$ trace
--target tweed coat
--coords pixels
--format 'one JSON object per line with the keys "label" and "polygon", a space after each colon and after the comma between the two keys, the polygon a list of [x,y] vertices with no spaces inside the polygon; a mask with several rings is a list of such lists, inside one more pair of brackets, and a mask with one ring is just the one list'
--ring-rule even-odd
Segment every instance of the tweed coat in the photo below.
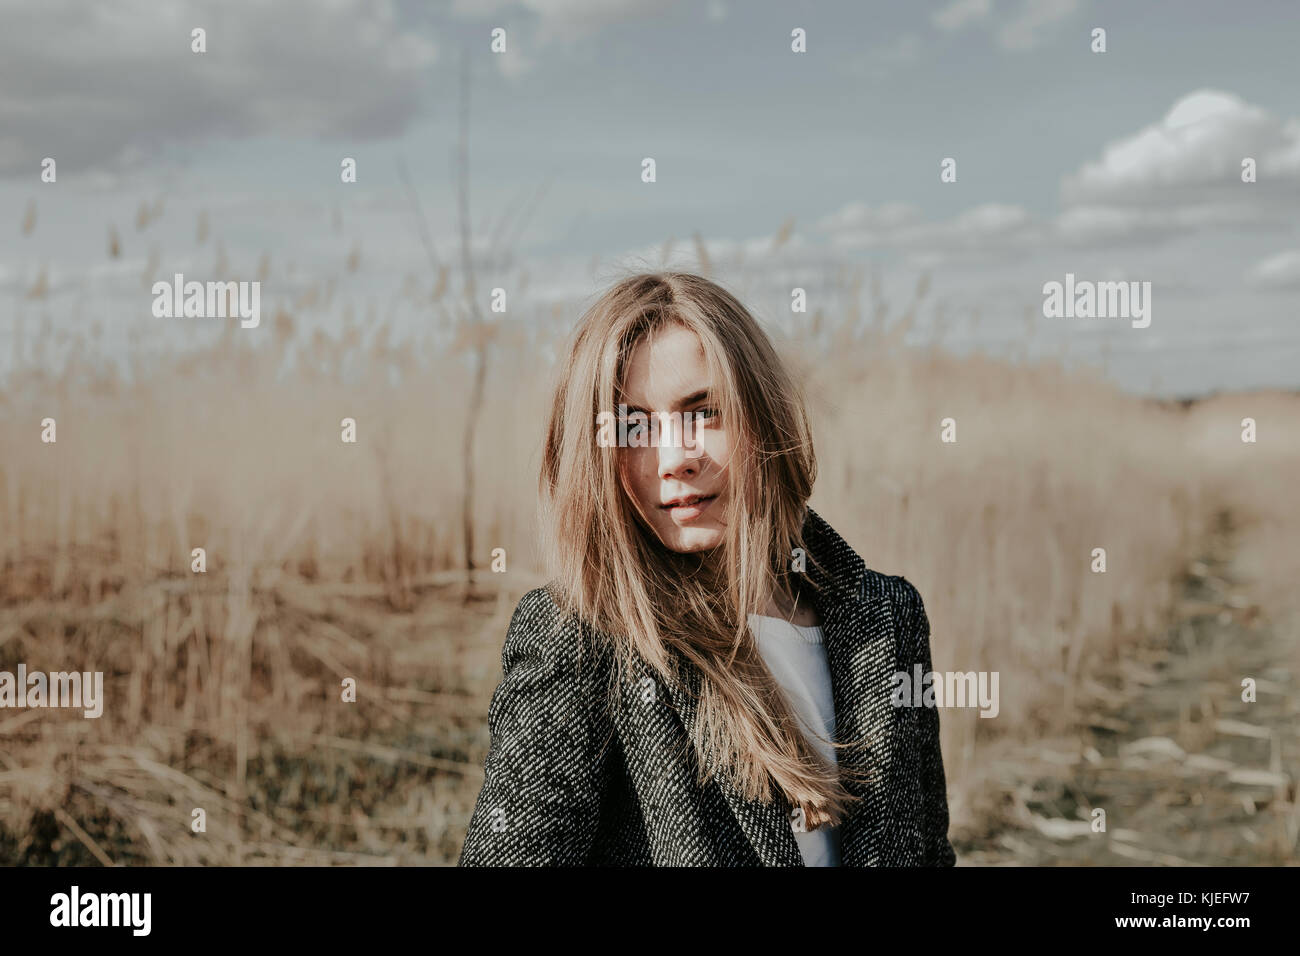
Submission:
{"label": "tweed coat", "polygon": [[[690,866],[803,866],[791,824],[791,806],[779,793],[768,803],[743,798],[720,773],[701,787],[691,739],[700,674],[688,665],[683,681],[667,686],[643,660],[618,690],[620,707],[608,707],[609,652],[590,639],[595,630],[571,618],[563,621],[547,587],[525,593],[514,613],[502,652],[503,676],[489,706],[490,745],[484,776],[459,861],[460,866],[575,865]],[[952,866],[956,858],[947,836],[949,818],[936,708],[891,705],[892,674],[931,671],[929,624],[917,589],[903,578],[875,573],[831,527],[809,507],[802,530],[806,547],[824,568],[807,561],[807,574],[822,588],[812,598],[821,622],[831,675],[837,741],[873,734],[868,746],[839,751],[839,762],[872,772],[868,783],[844,782],[859,797],[840,826],[841,866]]]}

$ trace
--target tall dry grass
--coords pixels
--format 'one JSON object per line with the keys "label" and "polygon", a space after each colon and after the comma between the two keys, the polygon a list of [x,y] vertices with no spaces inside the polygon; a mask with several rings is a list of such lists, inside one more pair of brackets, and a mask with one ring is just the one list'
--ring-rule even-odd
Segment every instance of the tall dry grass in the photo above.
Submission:
{"label": "tall dry grass", "polygon": [[[0,711],[0,860],[21,862],[212,863],[452,862],[480,780],[487,698],[499,675],[499,648],[514,600],[542,580],[533,549],[534,489],[551,355],[575,315],[524,315],[498,329],[478,419],[472,519],[479,565],[505,547],[509,572],[478,575],[470,604],[460,579],[462,447],[477,367],[461,352],[387,344],[386,332],[362,343],[362,330],[304,335],[288,311],[275,316],[273,341],[257,351],[235,330],[207,351],[138,361],[129,387],[84,358],[57,376],[29,368],[0,397],[0,669],[104,670],[107,704],[99,721],[55,710]],[[973,827],[997,781],[986,750],[1002,738],[1028,743],[1069,727],[1084,707],[1078,696],[1136,635],[1162,627],[1175,599],[1172,586],[1218,509],[1251,507],[1275,528],[1300,528],[1293,507],[1271,499],[1294,465],[1298,430],[1254,460],[1249,484],[1231,479],[1241,452],[1220,431],[1238,411],[1211,412],[1133,398],[1087,374],[903,345],[926,290],[897,318],[877,297],[833,320],[819,314],[776,336],[808,387],[821,468],[813,503],[877,570],[904,574],[920,588],[931,620],[936,668],[1001,672],[1001,713],[995,721],[946,710],[942,736],[955,828]],[[1278,578],[1263,556],[1290,543],[1260,532],[1252,567],[1269,587]],[[58,419],[58,443],[40,443],[40,419]],[[339,703],[343,678],[358,679],[359,703]],[[1279,396],[1274,414],[1295,423],[1295,397]],[[340,421],[355,418],[360,442],[340,442]],[[940,420],[956,419],[957,443],[939,442]],[[194,547],[207,549],[207,574],[189,571]],[[1108,573],[1090,573],[1094,547],[1106,548]],[[207,811],[207,833],[190,832],[193,809]]]}

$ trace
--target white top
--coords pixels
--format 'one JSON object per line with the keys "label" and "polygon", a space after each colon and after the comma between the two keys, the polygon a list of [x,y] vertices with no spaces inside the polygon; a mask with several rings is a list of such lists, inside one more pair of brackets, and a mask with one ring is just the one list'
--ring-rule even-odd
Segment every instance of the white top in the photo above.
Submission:
{"label": "white top", "polygon": [[[776,681],[785,693],[812,746],[820,752],[832,766],[837,764],[836,752],[829,744],[836,728],[830,673],[821,628],[793,625],[784,619],[752,614],[748,618],[760,653]],[[800,831],[792,820],[791,824],[806,866],[840,866],[839,828],[825,826],[815,831]]]}

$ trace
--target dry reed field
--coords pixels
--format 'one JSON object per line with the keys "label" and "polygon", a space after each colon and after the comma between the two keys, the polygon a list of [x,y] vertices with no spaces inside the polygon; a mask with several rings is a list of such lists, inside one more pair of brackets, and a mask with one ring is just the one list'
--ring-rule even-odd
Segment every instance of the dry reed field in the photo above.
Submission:
{"label": "dry reed field", "polygon": [[[0,669],[103,670],[106,702],[99,720],[56,709],[0,710],[0,862],[24,864],[452,864],[483,774],[488,699],[500,676],[500,649],[515,601],[545,579],[533,553],[535,489],[543,416],[557,342],[578,316],[546,312],[470,328],[459,348],[388,346],[386,330],[352,326],[338,338],[305,331],[304,311],[281,310],[259,337],[231,333],[204,351],[137,359],[129,386],[84,357],[60,375],[26,368],[0,395]],[[878,570],[914,581],[928,606],[936,669],[1000,672],[1000,714],[989,720],[969,708],[940,715],[958,862],[1294,862],[1297,856],[1297,559],[1300,397],[1283,393],[1231,395],[1186,404],[1132,397],[1090,372],[904,344],[927,300],[924,284],[899,315],[877,303],[772,332],[807,389],[821,469],[812,504]],[[469,470],[475,573],[466,579],[462,495]],[[1088,809],[1107,808],[1109,834],[1087,834]],[[474,411],[475,355],[486,358],[481,409]],[[1241,678],[1259,679],[1259,703],[1240,703]],[[478,414],[468,470],[462,440],[469,415]],[[1241,442],[1241,418],[1258,419],[1259,442]],[[42,418],[58,420],[58,443],[40,442]],[[357,420],[357,444],[340,442],[341,419]],[[488,571],[493,548],[506,549],[508,571]],[[207,549],[207,573],[190,572],[194,547]],[[340,702],[341,681],[356,678],[357,703]],[[939,441],[942,419],[955,419],[957,442]],[[1096,547],[1106,548],[1107,573],[1089,570]],[[191,832],[193,809],[206,811],[207,832]]]}

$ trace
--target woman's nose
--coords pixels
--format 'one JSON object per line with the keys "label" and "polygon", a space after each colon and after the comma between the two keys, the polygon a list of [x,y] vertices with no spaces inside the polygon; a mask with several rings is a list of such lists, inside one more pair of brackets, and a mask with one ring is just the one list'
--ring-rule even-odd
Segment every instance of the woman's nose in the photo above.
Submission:
{"label": "woman's nose", "polygon": [[659,417],[658,456],[660,478],[680,475],[687,476],[693,475],[698,471],[699,463],[698,452],[693,453],[684,439],[680,419],[674,420],[674,416],[667,415]]}
{"label": "woman's nose", "polygon": [[666,449],[661,448],[659,463],[659,474],[661,478],[680,477],[693,477],[697,472],[698,468],[697,464],[698,460],[689,458],[682,454],[682,449]]}

